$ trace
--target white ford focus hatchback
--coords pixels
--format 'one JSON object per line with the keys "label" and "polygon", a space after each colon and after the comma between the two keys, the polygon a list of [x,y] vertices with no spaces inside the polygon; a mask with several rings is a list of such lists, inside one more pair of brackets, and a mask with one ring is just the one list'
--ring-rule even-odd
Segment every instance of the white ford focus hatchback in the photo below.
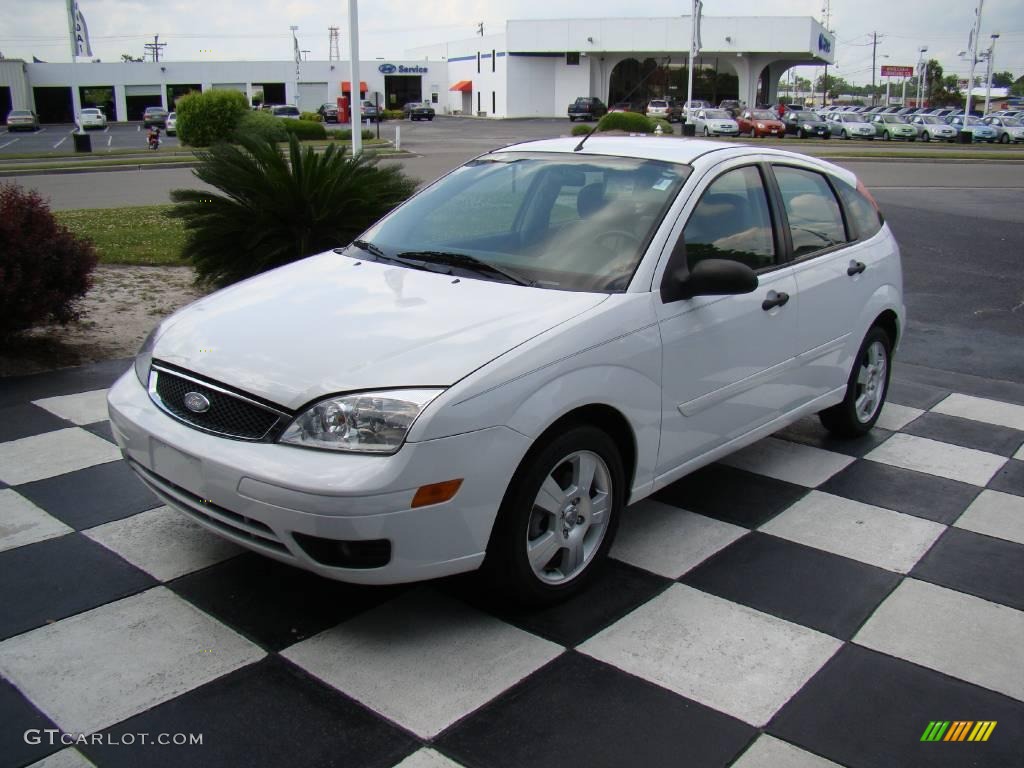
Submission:
{"label": "white ford focus hatchback", "polygon": [[817,413],[832,432],[853,437],[873,427],[886,396],[892,356],[905,322],[899,249],[873,200],[851,172],[813,158],[781,151],[694,140],[595,136],[581,147],[574,138],[514,145],[479,157],[428,186],[349,245],[258,276],[198,301],[159,324],[142,347],[134,367],[108,393],[113,432],[130,466],[161,499],[216,533],[255,551],[334,579],[369,584],[415,581],[486,567],[492,578],[520,599],[542,603],[571,594],[588,581],[608,550],[625,506],[805,415]]}

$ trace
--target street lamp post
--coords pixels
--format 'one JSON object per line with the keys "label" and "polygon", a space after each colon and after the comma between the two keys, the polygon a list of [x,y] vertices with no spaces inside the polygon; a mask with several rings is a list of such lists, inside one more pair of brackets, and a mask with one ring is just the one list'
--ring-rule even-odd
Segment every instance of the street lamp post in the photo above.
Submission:
{"label": "street lamp post", "polygon": [[987,115],[990,107],[990,97],[992,77],[994,69],[994,55],[995,41],[1001,36],[997,33],[991,34],[991,41],[987,53],[986,96],[984,110],[984,114]]}
{"label": "street lamp post", "polygon": [[293,95],[295,104],[299,106],[299,96],[298,92],[299,86],[301,56],[296,34],[298,26],[292,25],[288,28],[291,30],[293,38],[293,46],[295,65],[295,83]]}
{"label": "street lamp post", "polygon": [[966,117],[971,115],[971,109],[972,93],[974,82],[975,65],[978,59],[977,55],[978,39],[980,33],[983,4],[984,0],[978,0],[978,4],[975,12],[976,16],[970,37],[970,44],[968,54],[970,58],[970,66],[964,114],[966,123]]}
{"label": "street lamp post", "polygon": [[925,77],[927,66],[924,60],[924,53],[928,51],[927,45],[919,48],[919,57],[917,73],[918,77],[918,82],[917,107],[920,108],[923,104],[923,97],[927,95],[927,89],[923,87],[923,81]]}

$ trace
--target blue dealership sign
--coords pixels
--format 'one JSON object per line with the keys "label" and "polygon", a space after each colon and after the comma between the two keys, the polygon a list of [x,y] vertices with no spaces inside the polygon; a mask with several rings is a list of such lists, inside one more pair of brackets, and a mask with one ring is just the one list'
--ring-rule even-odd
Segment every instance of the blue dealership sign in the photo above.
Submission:
{"label": "blue dealership sign", "polygon": [[426,74],[430,70],[426,67],[416,66],[395,65],[390,63],[386,63],[378,66],[379,73],[387,75],[398,73],[399,74]]}
{"label": "blue dealership sign", "polygon": [[830,39],[823,33],[820,33],[818,39],[818,50],[821,52],[828,53],[831,51],[832,43]]}
{"label": "blue dealership sign", "polygon": [[378,68],[379,72],[386,75],[388,74],[392,74],[398,69],[394,64],[387,63],[381,64]]}

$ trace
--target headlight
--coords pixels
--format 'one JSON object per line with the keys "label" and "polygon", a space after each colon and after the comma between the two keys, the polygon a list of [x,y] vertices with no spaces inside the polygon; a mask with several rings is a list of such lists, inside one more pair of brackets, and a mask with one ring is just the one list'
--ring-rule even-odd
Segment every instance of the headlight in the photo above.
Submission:
{"label": "headlight", "polygon": [[765,127],[766,126],[762,123],[757,123],[757,128],[760,129],[764,129]]}
{"label": "headlight", "polygon": [[162,322],[152,329],[144,341],[135,358],[134,365],[135,372],[139,381],[144,388],[148,388],[148,382],[149,372],[156,340],[160,333],[163,326]]}
{"label": "headlight", "polygon": [[813,130],[813,126],[810,124],[806,124],[803,126],[805,130]]}
{"label": "headlight", "polygon": [[398,451],[413,423],[425,406],[441,393],[443,389],[408,389],[362,393],[335,397],[318,402],[294,420],[280,438],[278,442],[300,446],[361,453],[391,454]]}

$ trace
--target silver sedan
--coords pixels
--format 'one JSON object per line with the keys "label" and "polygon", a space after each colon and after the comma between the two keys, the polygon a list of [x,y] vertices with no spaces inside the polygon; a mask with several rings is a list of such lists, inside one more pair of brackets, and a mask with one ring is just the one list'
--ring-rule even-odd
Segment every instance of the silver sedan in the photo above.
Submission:
{"label": "silver sedan", "polygon": [[935,140],[953,142],[957,135],[957,130],[945,122],[942,118],[929,114],[919,114],[911,116],[910,121],[918,130],[918,137],[925,141]]}
{"label": "silver sedan", "polygon": [[858,138],[872,140],[876,137],[876,128],[859,115],[855,113],[844,113],[835,112],[824,116],[831,135],[847,139]]}
{"label": "silver sedan", "polygon": [[740,132],[738,124],[726,110],[714,109],[700,109],[692,119],[694,123],[696,133],[705,136],[717,136],[721,135],[738,136]]}

